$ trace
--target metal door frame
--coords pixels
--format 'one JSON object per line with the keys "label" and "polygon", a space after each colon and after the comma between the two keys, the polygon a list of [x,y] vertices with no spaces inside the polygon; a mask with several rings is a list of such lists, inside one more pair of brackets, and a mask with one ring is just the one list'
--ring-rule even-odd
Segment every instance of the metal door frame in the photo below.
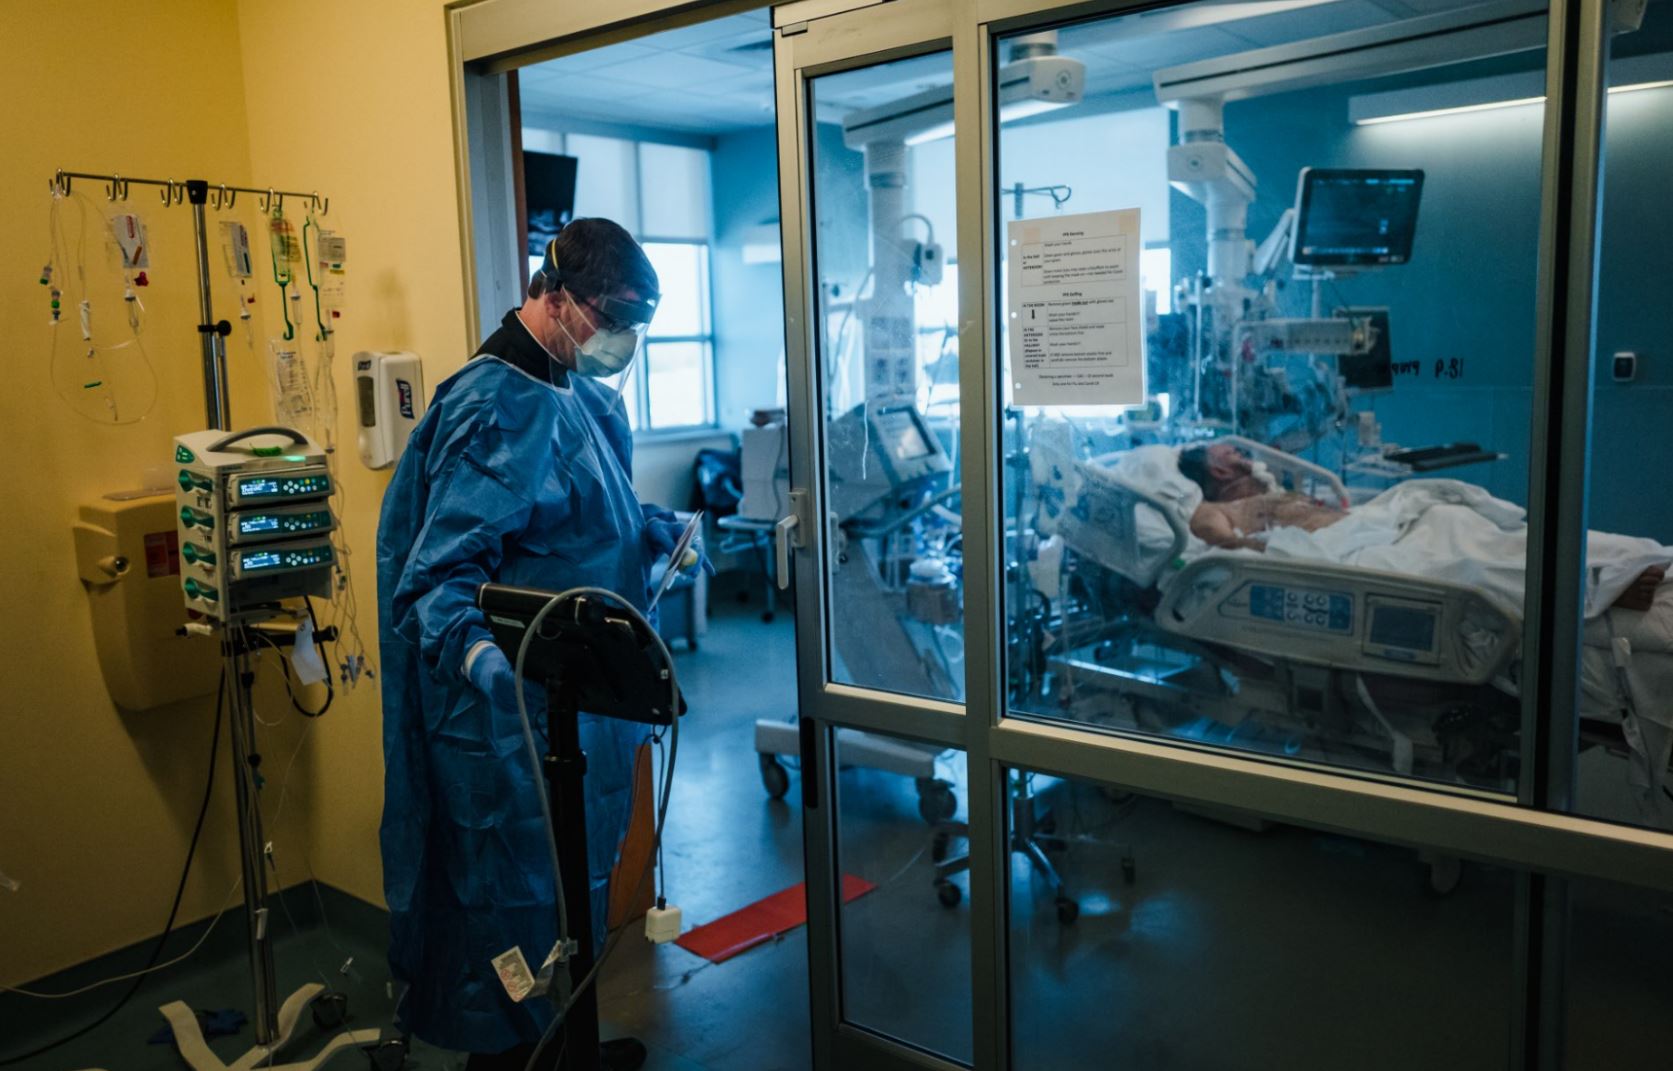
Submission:
{"label": "metal door frame", "polygon": [[807,0],[774,9],[775,57],[792,484],[797,489],[803,544],[796,556],[797,651],[802,748],[802,794],[809,922],[807,930],[814,1067],[819,1071],[853,1068],[945,1069],[963,1066],[846,1021],[843,1009],[836,731],[845,728],[875,731],[960,748],[966,735],[961,705],[881,692],[832,682],[831,675],[824,443],[825,416],[818,333],[816,270],[817,233],[812,158],[815,121],[810,113],[810,82],[820,76],[951,48],[953,4],[946,0],[894,0],[883,8],[874,0]]}

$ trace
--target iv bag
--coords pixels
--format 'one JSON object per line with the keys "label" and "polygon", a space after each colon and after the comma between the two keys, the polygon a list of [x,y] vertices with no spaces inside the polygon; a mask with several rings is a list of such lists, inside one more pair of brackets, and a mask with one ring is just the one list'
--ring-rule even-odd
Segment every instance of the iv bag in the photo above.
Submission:
{"label": "iv bag", "polygon": [[276,214],[270,219],[270,235],[275,265],[300,263],[302,259],[300,247],[295,227],[290,220]]}
{"label": "iv bag", "polygon": [[273,343],[270,347],[270,367],[269,384],[275,421],[279,425],[312,434],[315,412],[312,393],[304,360],[299,352]]}
{"label": "iv bag", "polygon": [[322,310],[334,314],[343,308],[346,276],[346,239],[336,232],[321,230],[318,237],[317,252],[317,261],[314,267],[314,280],[317,285]]}
{"label": "iv bag", "polygon": [[240,279],[252,278],[253,268],[248,231],[241,222],[224,220],[219,223],[224,259],[229,276]]}
{"label": "iv bag", "polygon": [[110,231],[117,245],[122,267],[125,271],[148,268],[149,264],[149,248],[143,219],[135,213],[114,214],[110,219]]}

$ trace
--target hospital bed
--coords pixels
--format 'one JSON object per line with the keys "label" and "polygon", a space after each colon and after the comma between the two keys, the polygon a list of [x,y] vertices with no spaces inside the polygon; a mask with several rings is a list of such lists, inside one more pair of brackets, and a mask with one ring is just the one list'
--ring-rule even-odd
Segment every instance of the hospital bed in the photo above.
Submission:
{"label": "hospital bed", "polygon": [[[1077,459],[1070,430],[1048,426],[1038,429],[1030,448],[1038,531],[1063,541],[1071,585],[1037,576],[1056,603],[1054,674],[1028,698],[1035,712],[1282,755],[1301,760],[1512,792],[1518,771],[1520,611],[1494,594],[1444,579],[1210,547],[1191,535],[1188,525],[1192,503],[1166,447],[1134,465],[1131,453]],[[1629,689],[1616,670],[1608,621],[1588,622],[1583,667],[1585,739],[1618,742]],[[1329,470],[1249,440],[1225,436],[1264,469],[1269,485],[1347,508],[1349,491]],[[1633,658],[1673,669],[1673,659],[1650,652]]]}

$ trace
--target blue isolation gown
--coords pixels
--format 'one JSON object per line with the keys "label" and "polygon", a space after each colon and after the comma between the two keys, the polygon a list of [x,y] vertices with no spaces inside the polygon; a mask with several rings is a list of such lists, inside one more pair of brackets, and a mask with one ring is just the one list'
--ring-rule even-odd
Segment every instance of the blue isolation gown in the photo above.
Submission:
{"label": "blue isolation gown", "polygon": [[[671,514],[639,504],[631,485],[631,435],[620,398],[600,384],[557,368],[512,312],[475,358],[438,387],[428,411],[413,433],[384,498],[378,538],[378,577],[384,708],[385,804],[380,836],[391,925],[390,965],[404,992],[396,1012],[400,1027],[441,1048],[492,1054],[538,1038],[553,1012],[545,997],[513,1003],[495,973],[492,959],[516,946],[537,972],[556,941],[554,882],[538,794],[545,789],[528,764],[517,710],[496,708],[462,673],[468,651],[490,635],[474,600],[479,583],[494,582],[559,591],[582,584],[610,589],[645,609],[650,559],[644,532],[647,519]],[[608,904],[608,879],[629,821],[634,751],[646,736],[644,726],[582,715],[580,733],[587,760],[587,820],[595,954],[601,949]],[[524,687],[538,748],[545,750],[545,697],[538,685]]]}

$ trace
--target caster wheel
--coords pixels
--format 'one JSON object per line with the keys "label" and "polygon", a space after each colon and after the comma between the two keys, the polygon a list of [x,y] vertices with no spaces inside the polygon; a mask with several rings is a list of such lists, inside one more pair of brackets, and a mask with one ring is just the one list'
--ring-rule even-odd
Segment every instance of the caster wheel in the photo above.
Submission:
{"label": "caster wheel", "polygon": [[936,833],[932,841],[931,852],[932,860],[937,863],[941,862],[948,857],[952,835],[945,831],[941,831]]}
{"label": "caster wheel", "polygon": [[762,622],[770,624],[775,620],[775,614],[772,612],[763,612],[761,617]]}
{"label": "caster wheel", "polygon": [[759,756],[759,764],[762,783],[769,797],[775,800],[783,799],[787,795],[790,785],[789,773],[775,756],[763,754]]}
{"label": "caster wheel", "polygon": [[957,811],[958,801],[950,785],[942,781],[922,780],[918,782],[919,798],[919,812],[922,819],[928,824],[933,825],[952,819]]}
{"label": "caster wheel", "polygon": [[317,1028],[326,1031],[330,1031],[341,1025],[346,1017],[348,999],[345,993],[328,991],[317,996],[309,1005],[311,1016]]}
{"label": "caster wheel", "polygon": [[1067,925],[1074,923],[1078,917],[1079,907],[1077,902],[1067,897],[1059,897],[1056,901],[1056,913],[1060,924]]}
{"label": "caster wheel", "polygon": [[699,642],[695,639],[688,640],[688,650],[691,652],[696,652],[699,648]]}
{"label": "caster wheel", "polygon": [[1136,862],[1133,858],[1129,857],[1121,860],[1121,869],[1124,882],[1129,885],[1133,884],[1136,880]]}
{"label": "caster wheel", "polygon": [[735,601],[739,604],[746,604],[750,601],[750,597],[748,591],[739,591],[735,597]]}
{"label": "caster wheel", "polygon": [[956,907],[962,900],[962,891],[958,885],[950,881],[937,881],[936,886],[937,899],[946,908]]}
{"label": "caster wheel", "polygon": [[405,1063],[408,1047],[406,1041],[400,1038],[392,1038],[364,1049],[371,1067],[375,1071],[401,1071]]}
{"label": "caster wheel", "polygon": [[1427,890],[1434,896],[1448,896],[1456,890],[1462,879],[1462,861],[1454,857],[1437,857],[1430,860],[1427,879]]}

